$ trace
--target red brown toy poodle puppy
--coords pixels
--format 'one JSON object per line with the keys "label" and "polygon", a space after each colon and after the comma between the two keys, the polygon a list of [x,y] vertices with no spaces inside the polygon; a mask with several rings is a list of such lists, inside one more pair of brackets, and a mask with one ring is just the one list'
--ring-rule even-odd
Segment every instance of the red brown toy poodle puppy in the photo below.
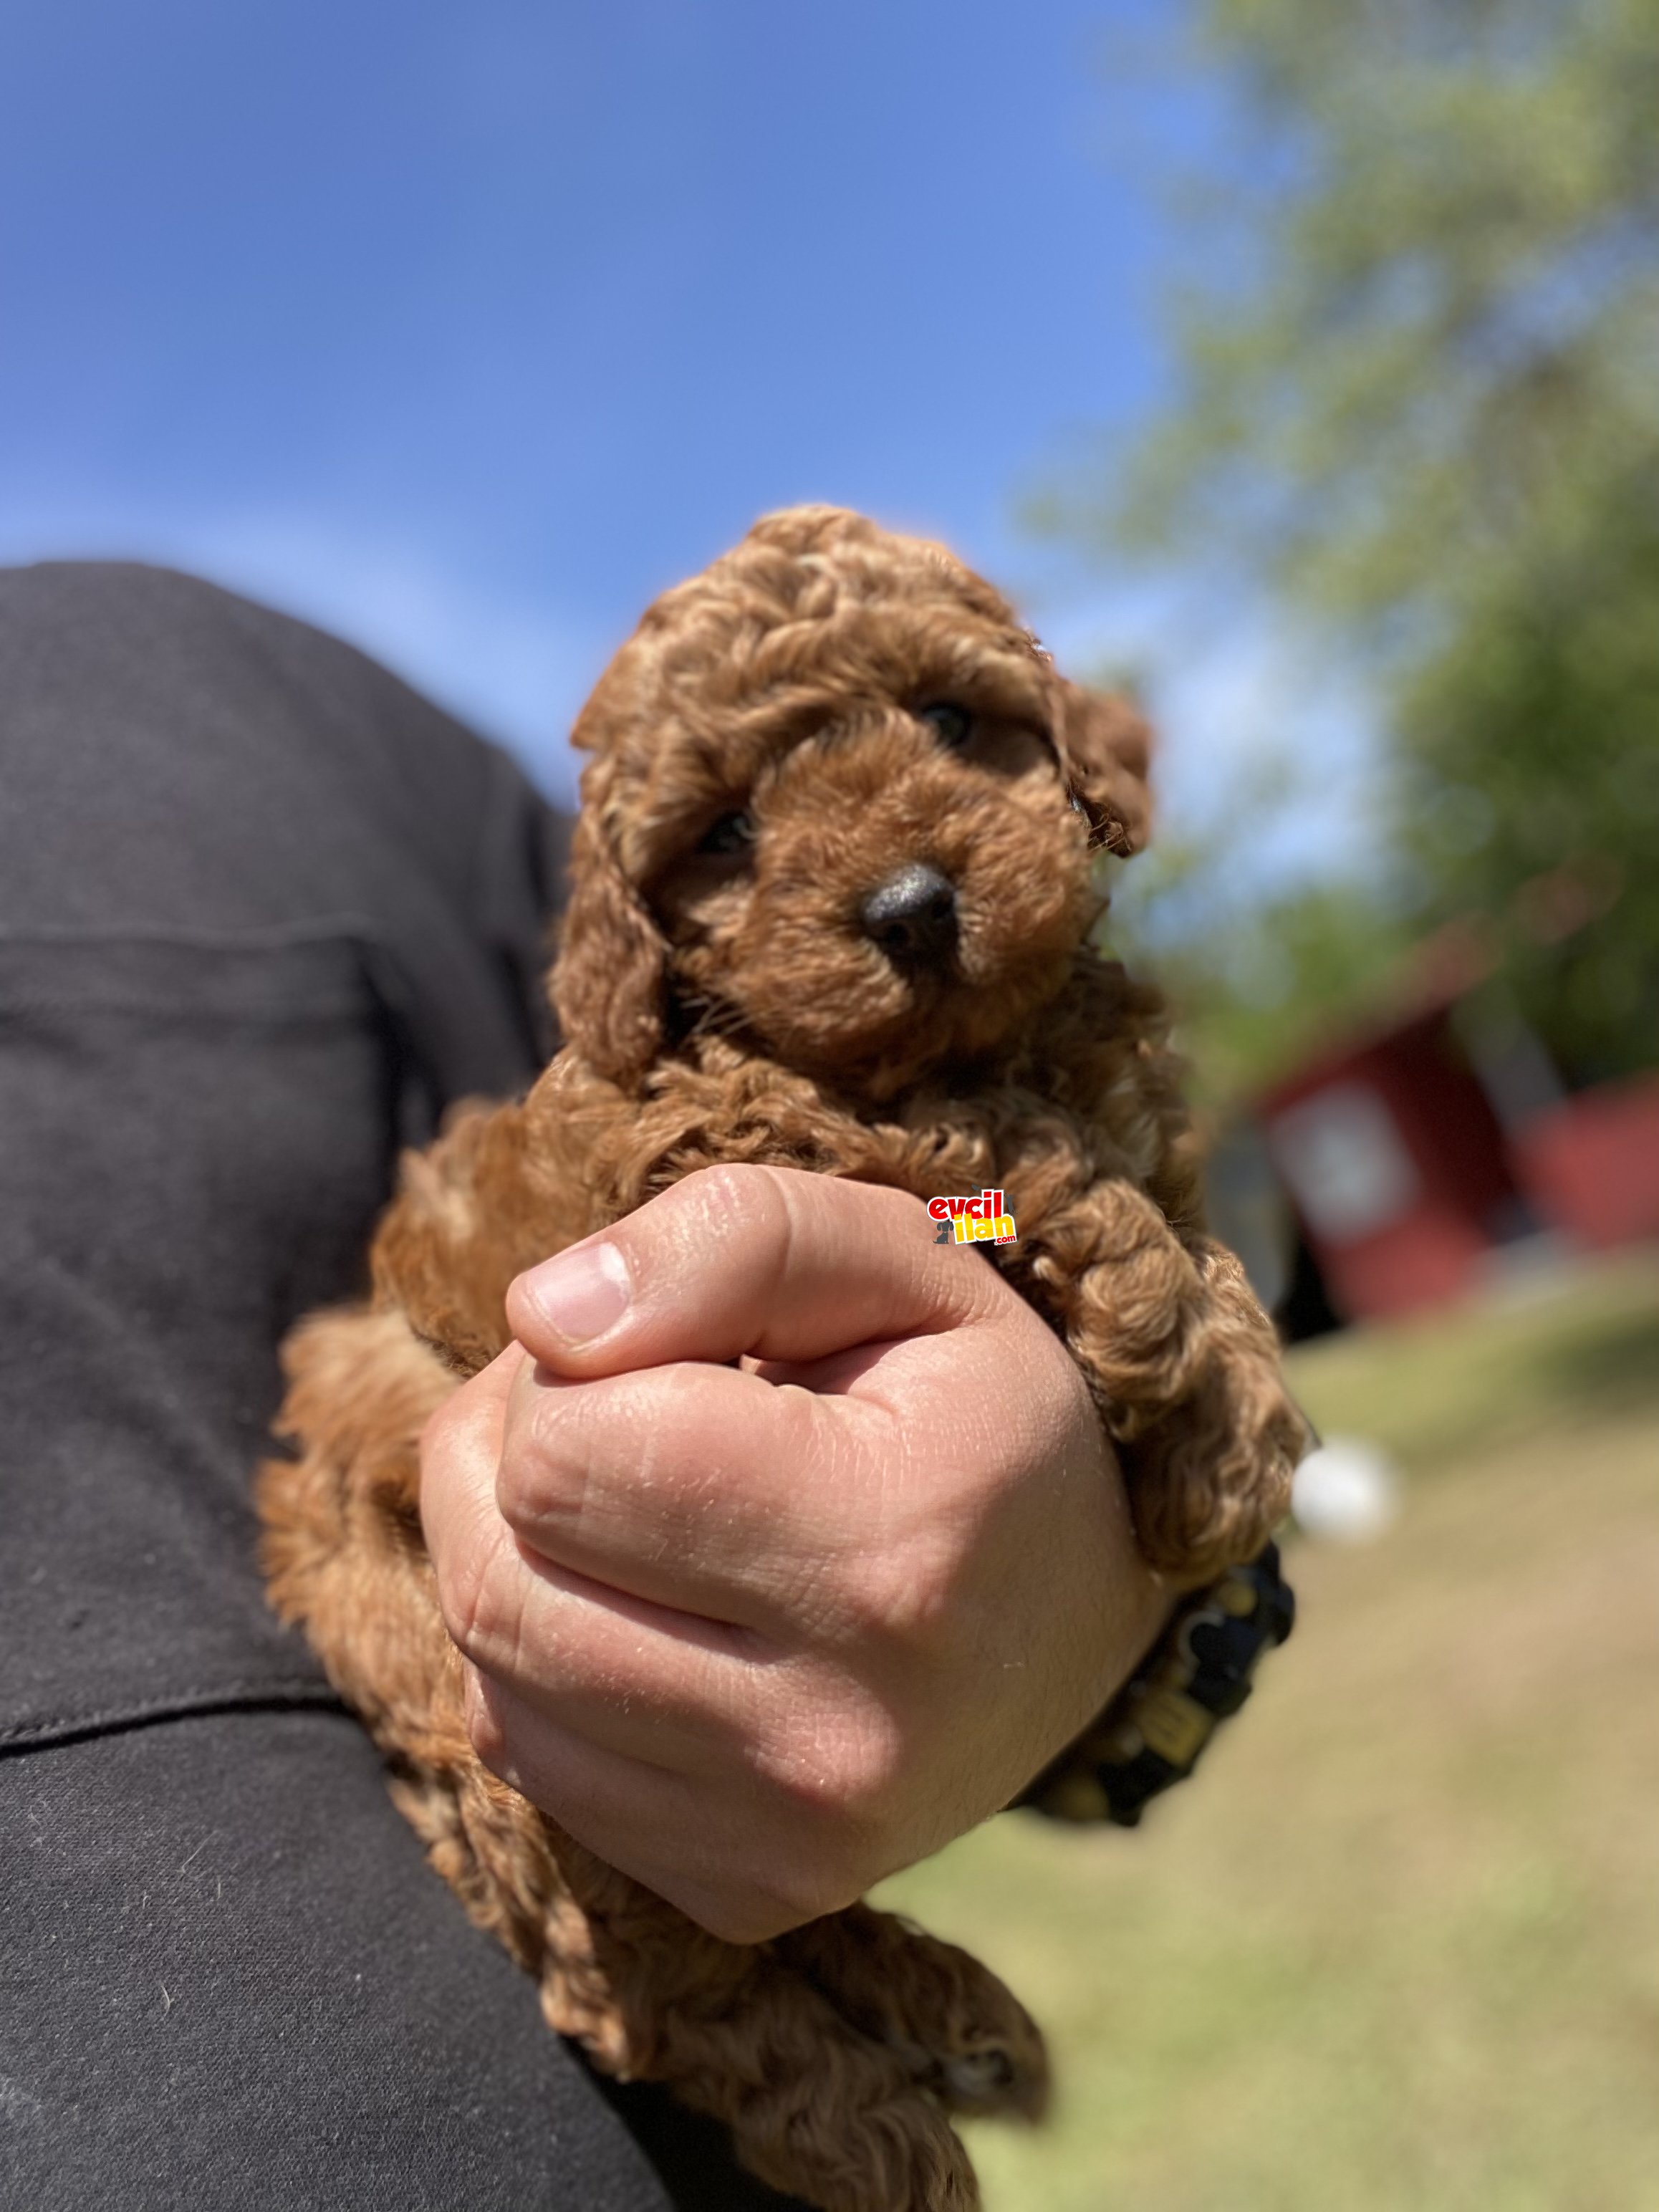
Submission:
{"label": "red brown toy poodle puppy", "polygon": [[726,2123],[754,2172],[831,2212],[957,2212],[979,2200],[950,2112],[1037,2109],[1045,2087],[1041,2039],[1016,2000],[970,1957],[861,1905],[753,1947],[725,1943],[588,1852],[480,1764],[462,1718],[460,1662],[441,1620],[417,1516],[417,1438],[434,1407],[508,1341],[505,1298],[515,1275],[709,1164],[757,1161],[893,1186],[924,1199],[1001,1188],[1018,1232],[994,1257],[1077,1359],[1125,1468],[1140,1545],[1174,1584],[1198,1582],[1255,1554],[1283,1511],[1302,1426],[1281,1383],[1274,1337],[1232,1255],[1202,1232],[1192,1150],[1158,998],[1091,947],[1094,853],[1132,850],[1144,832],[1144,735],[1129,711],[1066,685],[999,595],[941,549],[827,507],[767,517],[730,553],[656,602],[603,676],[574,732],[587,766],[554,994],[566,1045],[522,1103],[465,1112],[406,1174],[374,1243],[371,1301],[305,1323],[289,1343],[284,1427],[299,1455],[264,1470],[261,1498],[274,1601],[306,1632],[389,1759],[399,1803],[471,1911],[540,1982],[546,2018],[613,2074],[659,2080]]}

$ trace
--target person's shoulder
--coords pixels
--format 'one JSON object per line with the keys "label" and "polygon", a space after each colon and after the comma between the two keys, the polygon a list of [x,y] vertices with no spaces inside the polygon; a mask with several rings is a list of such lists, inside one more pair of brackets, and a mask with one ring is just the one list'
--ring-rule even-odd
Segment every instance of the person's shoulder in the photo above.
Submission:
{"label": "person's shoulder", "polygon": [[0,565],[0,602],[9,607],[27,607],[33,613],[60,608],[83,617],[91,609],[143,604],[153,609],[162,606],[217,608],[237,605],[252,610],[255,604],[207,578],[165,565],[129,558],[47,558],[24,564]]}
{"label": "person's shoulder", "polygon": [[145,666],[164,665],[172,683],[191,670],[222,672],[225,664],[252,663],[268,677],[283,659],[309,661],[320,669],[373,671],[388,685],[398,682],[388,671],[377,671],[368,657],[298,613],[264,603],[222,582],[167,565],[124,558],[55,558],[0,568],[0,624],[18,643],[45,642],[64,648],[58,665],[66,671],[126,658]]}

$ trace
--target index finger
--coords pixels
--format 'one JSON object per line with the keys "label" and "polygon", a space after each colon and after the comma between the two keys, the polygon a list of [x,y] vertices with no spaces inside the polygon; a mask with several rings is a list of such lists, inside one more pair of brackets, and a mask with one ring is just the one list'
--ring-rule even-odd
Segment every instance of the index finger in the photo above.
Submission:
{"label": "index finger", "polygon": [[507,1294],[507,1322],[520,1343],[547,1368],[569,1377],[595,1377],[676,1361],[726,1364],[744,1356],[787,1364],[810,1363],[864,1344],[942,1331],[988,1317],[1012,1293],[965,1248],[939,1246],[922,1202],[905,1193],[799,1170],[731,1164],[698,1171],[617,1224],[520,1276]]}

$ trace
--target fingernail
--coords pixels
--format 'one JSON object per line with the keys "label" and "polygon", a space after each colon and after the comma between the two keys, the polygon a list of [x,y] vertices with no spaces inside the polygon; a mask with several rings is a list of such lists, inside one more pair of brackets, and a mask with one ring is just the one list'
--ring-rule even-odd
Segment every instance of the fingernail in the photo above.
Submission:
{"label": "fingernail", "polygon": [[628,1265],[622,1250],[609,1243],[586,1245],[542,1263],[524,1277],[525,1291],[550,1330],[572,1346],[586,1344],[605,1334],[621,1319],[630,1302],[633,1286]]}

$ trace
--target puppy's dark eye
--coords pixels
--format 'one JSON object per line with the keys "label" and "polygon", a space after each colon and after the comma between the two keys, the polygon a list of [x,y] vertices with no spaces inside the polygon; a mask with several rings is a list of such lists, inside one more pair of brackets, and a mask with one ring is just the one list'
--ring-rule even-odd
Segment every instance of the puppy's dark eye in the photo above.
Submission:
{"label": "puppy's dark eye", "polygon": [[703,836],[696,850],[702,854],[730,855],[745,853],[755,841],[756,827],[751,815],[744,811],[735,811],[720,817]]}
{"label": "puppy's dark eye", "polygon": [[967,744],[973,732],[973,718],[967,709],[956,702],[941,701],[929,703],[917,709],[919,719],[929,725],[949,749],[960,750]]}

